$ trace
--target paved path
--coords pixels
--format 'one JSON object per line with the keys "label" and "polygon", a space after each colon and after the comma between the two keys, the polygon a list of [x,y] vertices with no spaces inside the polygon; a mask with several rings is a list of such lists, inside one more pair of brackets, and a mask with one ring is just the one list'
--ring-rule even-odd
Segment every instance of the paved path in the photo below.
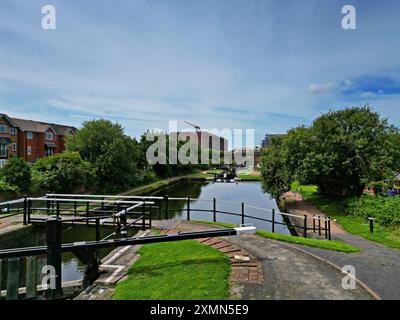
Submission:
{"label": "paved path", "polygon": [[[234,298],[263,300],[270,299],[318,299],[373,299],[373,296],[362,287],[358,285],[355,290],[344,290],[341,286],[342,280],[344,275],[338,269],[323,261],[284,243],[254,235],[234,237],[221,237],[224,241],[231,243],[245,250],[258,259],[261,263],[263,275],[263,283],[247,283],[235,284],[232,292]],[[216,226],[182,221],[177,224],[175,228],[184,232],[220,228]]]}
{"label": "paved path", "polygon": [[[349,254],[333,251],[323,250],[304,246],[300,246],[303,250],[316,255],[329,261],[340,267],[347,265],[351,265],[355,267],[356,271],[356,277],[364,283],[383,299],[400,299],[400,250],[387,247],[382,245],[365,239],[359,236],[348,233],[336,223],[332,223],[332,230],[331,228],[332,239],[337,239],[358,247],[362,249],[362,252]],[[314,206],[298,197],[296,200],[292,198],[288,205],[288,211],[293,214],[297,214],[303,216],[306,214],[312,216],[313,214],[318,215],[325,216],[324,213]]]}

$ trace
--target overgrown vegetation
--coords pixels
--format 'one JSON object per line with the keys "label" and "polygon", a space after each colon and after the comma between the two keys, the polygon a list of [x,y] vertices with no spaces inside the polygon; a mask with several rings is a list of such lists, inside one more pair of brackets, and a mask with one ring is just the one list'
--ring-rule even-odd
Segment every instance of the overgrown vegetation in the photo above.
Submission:
{"label": "overgrown vegetation", "polygon": [[145,245],[138,251],[140,258],[129,270],[129,278],[116,286],[115,293],[112,299],[119,300],[176,300],[204,300],[225,299],[229,298],[229,285],[228,280],[230,272],[230,265],[229,258],[218,251],[212,248],[193,240],[162,243],[157,243]]}
{"label": "overgrown vegetation", "polygon": [[[360,198],[344,199],[346,198],[333,197],[318,191],[318,187],[314,185],[310,185],[304,186],[294,182],[292,190],[301,193],[305,199],[317,207],[327,215],[334,219],[348,232],[361,236],[369,240],[374,241],[393,248],[400,248],[400,228],[398,223],[394,224],[394,221],[398,221],[398,205],[399,197],[393,198],[383,197],[364,196]],[[377,220],[374,223],[374,232],[370,233],[368,221],[366,219],[369,214]],[[389,216],[391,222],[387,224]],[[385,208],[388,210],[389,214],[386,213]],[[394,215],[396,219],[391,219]],[[395,206],[392,207],[394,201]]]}

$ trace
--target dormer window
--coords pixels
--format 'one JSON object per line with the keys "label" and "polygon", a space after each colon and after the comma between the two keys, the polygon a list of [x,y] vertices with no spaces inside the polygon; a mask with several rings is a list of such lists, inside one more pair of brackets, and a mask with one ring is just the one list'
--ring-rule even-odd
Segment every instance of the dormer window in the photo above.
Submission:
{"label": "dormer window", "polygon": [[54,133],[50,132],[46,132],[46,137],[45,135],[46,140],[53,140],[54,138]]}

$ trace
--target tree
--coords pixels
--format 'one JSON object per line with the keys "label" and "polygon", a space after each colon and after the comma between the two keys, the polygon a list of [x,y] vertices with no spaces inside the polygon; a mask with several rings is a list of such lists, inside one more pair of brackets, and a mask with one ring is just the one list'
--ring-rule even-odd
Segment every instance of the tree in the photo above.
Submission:
{"label": "tree", "polygon": [[16,157],[11,157],[4,166],[1,170],[1,174],[4,178],[4,180],[8,185],[17,187],[20,192],[29,192],[31,185],[31,171],[29,166],[22,158]]}
{"label": "tree", "polygon": [[128,187],[137,185],[144,180],[144,174],[143,169],[138,166],[138,161],[140,152],[137,141],[125,135],[121,125],[113,123],[109,120],[99,119],[84,122],[82,127],[75,137],[70,137],[67,141],[67,150],[79,152],[83,159],[90,162],[93,166],[98,180],[99,187],[104,190],[114,192]]}
{"label": "tree", "polygon": [[94,171],[90,163],[83,160],[78,152],[65,152],[60,154],[56,154],[52,156],[42,158],[36,161],[33,167],[32,178],[36,191],[70,193],[79,190],[88,188],[93,185],[95,180]]}
{"label": "tree", "polygon": [[296,180],[302,183],[314,184],[318,185],[321,191],[334,195],[360,195],[366,184],[370,181],[379,181],[392,174],[399,169],[400,142],[400,134],[398,129],[389,125],[386,119],[381,119],[378,113],[374,112],[368,107],[354,107],[338,111],[332,111],[317,118],[309,128],[301,127],[290,130],[278,143],[274,142],[270,150],[264,157],[262,165],[262,174],[265,190],[271,190],[275,195],[286,191],[289,187],[290,183]]}

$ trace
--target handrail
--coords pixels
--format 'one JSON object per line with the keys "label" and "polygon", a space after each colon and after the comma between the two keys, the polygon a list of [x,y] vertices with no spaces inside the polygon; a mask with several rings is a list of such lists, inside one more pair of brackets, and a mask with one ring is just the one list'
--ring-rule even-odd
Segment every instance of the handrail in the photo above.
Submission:
{"label": "handrail", "polygon": [[46,197],[58,196],[63,197],[71,197],[90,198],[111,198],[130,199],[136,198],[139,199],[163,199],[163,197],[157,196],[133,196],[113,195],[97,195],[77,194],[53,194],[49,193],[51,194],[46,194]]}

